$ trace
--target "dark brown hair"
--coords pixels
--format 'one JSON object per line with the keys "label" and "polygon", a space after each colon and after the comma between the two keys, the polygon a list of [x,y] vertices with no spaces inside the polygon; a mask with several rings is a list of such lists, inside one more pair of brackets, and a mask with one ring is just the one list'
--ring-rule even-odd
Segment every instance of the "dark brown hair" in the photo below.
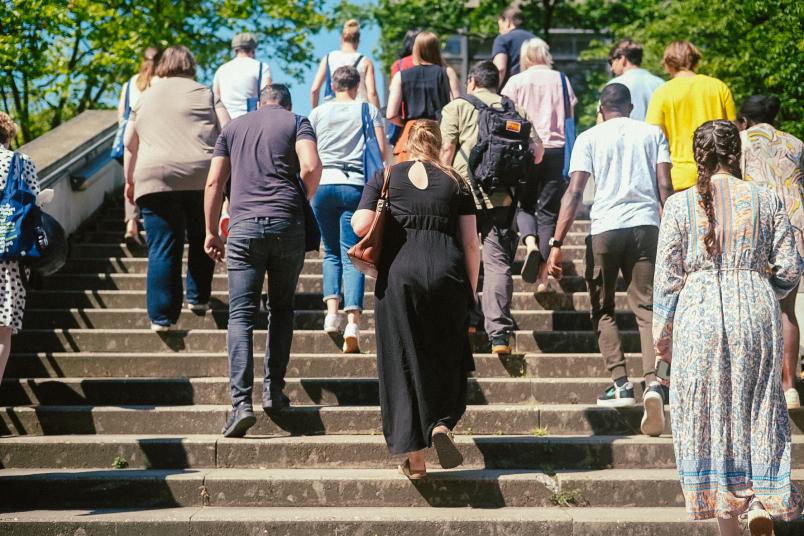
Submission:
{"label": "dark brown hair", "polygon": [[781,103],[778,97],[771,95],[753,95],[744,102],[740,109],[740,117],[754,124],[761,123],[773,124],[777,115],[780,110]]}
{"label": "dark brown hair", "polygon": [[196,73],[196,63],[192,54],[188,48],[182,45],[177,46],[172,46],[166,49],[162,54],[156,69],[155,74],[161,78],[174,77],[179,77],[194,78]]}
{"label": "dark brown hair", "polygon": [[739,131],[731,121],[722,120],[704,122],[694,133],[694,156],[698,169],[697,191],[700,197],[699,205],[704,209],[708,222],[708,228],[704,240],[707,252],[711,257],[715,257],[721,253],[720,246],[716,236],[716,225],[711,178],[719,168],[725,168],[735,177],[741,178],[740,164],[741,146]]}
{"label": "dark brown hair", "polygon": [[145,49],[136,82],[136,87],[141,91],[143,91],[149,87],[152,79],[155,74],[156,68],[161,56],[161,50],[156,47],[149,47]]}
{"label": "dark brown hair", "polygon": [[662,65],[666,70],[676,72],[684,70],[695,71],[701,58],[701,54],[697,48],[690,42],[681,40],[670,43],[665,50],[662,61]]}
{"label": "dark brown hair", "polygon": [[620,57],[624,57],[632,64],[636,66],[640,66],[643,58],[643,48],[641,44],[630,39],[622,39],[610,50],[609,57],[609,62]]}
{"label": "dark brown hair", "polygon": [[514,27],[518,28],[524,24],[524,16],[521,10],[517,7],[509,6],[502,11],[498,19],[511,21]]}
{"label": "dark brown hair", "polygon": [[334,91],[339,92],[348,91],[356,88],[360,85],[361,77],[359,71],[351,65],[345,65],[336,69],[332,74],[332,81],[331,81]]}

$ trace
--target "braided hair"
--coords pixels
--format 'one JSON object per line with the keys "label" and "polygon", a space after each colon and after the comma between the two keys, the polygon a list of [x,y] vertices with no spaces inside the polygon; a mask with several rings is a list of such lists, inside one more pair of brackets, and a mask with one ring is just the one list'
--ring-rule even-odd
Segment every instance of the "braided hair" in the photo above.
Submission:
{"label": "braided hair", "polygon": [[720,246],[716,236],[716,224],[711,177],[720,169],[725,169],[735,177],[741,178],[740,164],[741,142],[738,129],[732,122],[725,120],[707,121],[694,132],[694,157],[697,165],[698,179],[696,188],[700,198],[699,203],[704,210],[708,221],[708,228],[704,238],[704,243],[708,254],[712,257],[716,257],[721,253]]}

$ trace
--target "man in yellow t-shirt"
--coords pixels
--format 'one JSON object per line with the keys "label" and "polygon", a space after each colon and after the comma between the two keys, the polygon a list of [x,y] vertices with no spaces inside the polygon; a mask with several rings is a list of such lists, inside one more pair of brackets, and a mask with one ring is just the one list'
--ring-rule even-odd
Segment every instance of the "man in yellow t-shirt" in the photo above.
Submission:
{"label": "man in yellow t-shirt", "polygon": [[686,41],[675,41],[666,48],[662,62],[664,68],[673,78],[653,92],[646,116],[646,122],[661,127],[668,138],[673,166],[671,172],[672,182],[676,191],[688,189],[697,183],[697,168],[694,157],[693,144],[693,133],[703,122],[719,119],[736,120],[736,111],[732,95],[726,84],[717,79],[703,75],[696,74],[695,70],[701,57],[700,53],[695,46]]}

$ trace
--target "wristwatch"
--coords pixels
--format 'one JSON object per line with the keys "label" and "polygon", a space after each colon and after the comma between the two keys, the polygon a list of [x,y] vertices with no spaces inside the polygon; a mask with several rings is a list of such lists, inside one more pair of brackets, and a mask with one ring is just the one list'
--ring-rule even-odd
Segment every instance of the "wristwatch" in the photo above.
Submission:
{"label": "wristwatch", "polygon": [[563,242],[554,238],[550,238],[548,244],[550,248],[561,248],[563,244]]}

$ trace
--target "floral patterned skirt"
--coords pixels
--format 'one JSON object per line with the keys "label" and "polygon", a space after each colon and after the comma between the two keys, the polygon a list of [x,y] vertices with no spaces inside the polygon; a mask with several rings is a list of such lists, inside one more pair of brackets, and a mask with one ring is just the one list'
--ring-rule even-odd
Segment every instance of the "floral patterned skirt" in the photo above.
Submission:
{"label": "floral patterned skirt", "polygon": [[781,366],[783,345],[778,301],[766,277],[756,271],[737,270],[720,274],[701,272],[691,274],[680,296],[674,323],[671,401],[671,418],[676,460],[687,510],[691,519],[723,518],[734,517],[745,511],[752,496],[756,496],[772,516],[785,521],[797,517],[802,509],[802,497],[791,481],[791,446],[790,425],[781,382]]}

